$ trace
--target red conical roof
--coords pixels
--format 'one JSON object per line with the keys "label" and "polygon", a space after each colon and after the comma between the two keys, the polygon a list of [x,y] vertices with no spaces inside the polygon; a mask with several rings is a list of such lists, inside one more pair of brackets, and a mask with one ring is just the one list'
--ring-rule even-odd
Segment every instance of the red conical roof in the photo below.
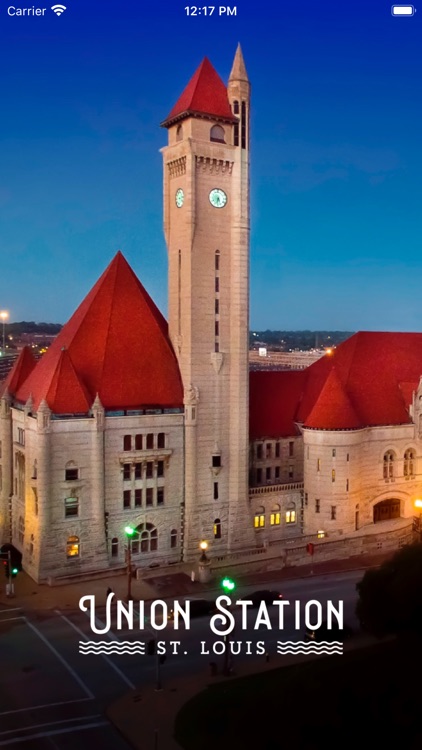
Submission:
{"label": "red conical roof", "polygon": [[155,407],[168,408],[179,407],[183,404],[182,386],[177,361],[167,334],[167,323],[121,253],[119,252],[65,326],[16,394],[18,401],[26,402],[31,393],[35,412],[44,398],[54,413],[80,413],[82,405],[87,412],[87,402],[92,403],[97,393],[105,410],[116,410]]}
{"label": "red conical roof", "polygon": [[357,415],[336,372],[334,367],[329,374],[319,395],[313,408],[304,423],[304,427],[329,430],[343,429],[358,429],[361,425],[361,421]]}
{"label": "red conical roof", "polygon": [[226,86],[208,59],[204,59],[189,82],[168,116],[162,125],[168,127],[176,121],[188,116],[204,115],[232,122],[237,122],[237,118],[233,114],[229,103]]}
{"label": "red conical roof", "polygon": [[31,350],[28,346],[25,346],[20,353],[2,386],[1,393],[5,392],[6,390],[13,396],[28,377],[36,365],[36,360]]}

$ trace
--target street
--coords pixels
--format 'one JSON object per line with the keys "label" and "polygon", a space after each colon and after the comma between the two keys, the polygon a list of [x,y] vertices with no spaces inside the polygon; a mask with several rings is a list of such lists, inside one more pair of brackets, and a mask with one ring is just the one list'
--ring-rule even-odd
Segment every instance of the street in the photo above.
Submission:
{"label": "street", "polygon": [[[111,632],[98,636],[90,630],[89,612],[75,611],[63,613],[58,606],[55,611],[34,613],[29,617],[18,608],[0,611],[1,684],[0,689],[0,748],[19,744],[23,748],[61,750],[77,744],[81,747],[128,748],[127,744],[106,720],[104,712],[109,704],[131,689],[142,690],[143,686],[210,670],[210,662],[215,662],[219,670],[223,665],[223,655],[213,653],[213,643],[224,640],[212,632],[208,616],[191,620],[191,629],[175,630],[170,622],[163,631],[153,632],[152,628],[116,631],[113,616]],[[362,570],[353,572],[264,584],[266,588],[282,592],[284,600],[305,602],[316,598],[325,610],[327,599],[337,606],[340,599],[344,601],[344,622],[355,628],[356,582],[362,578]],[[303,640],[303,627],[295,631],[293,606],[287,608],[283,631],[279,630],[278,609],[270,606],[272,630],[262,627],[254,629],[257,609],[248,613],[247,629],[241,629],[241,611],[236,616],[236,626],[229,639],[242,642],[239,654],[232,657],[234,666],[240,661],[265,659],[264,651],[275,666],[282,665],[283,656],[276,654],[276,641]],[[137,653],[87,654],[79,653],[79,642],[104,641],[126,651],[136,641],[146,643],[153,637],[164,642],[167,650],[165,663],[160,666],[156,657]],[[238,588],[232,596],[233,601],[260,586]],[[98,629],[104,625],[105,611],[104,603],[96,611]],[[265,645],[257,656],[256,641],[263,641]],[[180,642],[177,655],[169,641]]]}

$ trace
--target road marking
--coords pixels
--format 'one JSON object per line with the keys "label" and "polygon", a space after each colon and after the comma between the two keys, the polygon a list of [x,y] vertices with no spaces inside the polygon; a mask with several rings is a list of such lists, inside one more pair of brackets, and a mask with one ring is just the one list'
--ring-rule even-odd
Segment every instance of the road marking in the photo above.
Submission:
{"label": "road marking", "polygon": [[43,727],[69,723],[75,722],[83,720],[84,721],[92,719],[100,719],[102,718],[100,714],[94,714],[96,715],[91,715],[73,718],[42,723],[42,724],[20,727],[17,729],[9,730],[0,732],[0,737],[10,734],[14,734],[18,732],[29,731],[34,729],[38,729]]}
{"label": "road marking", "polygon": [[9,711],[4,712],[0,712],[0,716],[8,715],[14,713],[41,709],[64,705],[71,704],[79,702],[85,702],[91,700],[90,698],[82,698],[66,701],[64,701],[27,707],[27,708],[14,709]]}
{"label": "road marking", "polygon": [[8,740],[0,742],[0,746],[7,746],[43,737],[51,737],[57,735],[83,731],[87,729],[105,726],[111,727],[110,726],[107,721],[103,720],[103,721],[65,729],[54,730],[50,732],[43,732],[28,736]]}
{"label": "road marking", "polygon": [[[105,655],[101,654],[102,657],[109,665],[131,689],[136,689],[136,687],[117,666]],[[55,610],[58,615],[80,635],[81,635],[84,641],[86,639],[87,635],[68,618],[65,615],[61,614],[59,610]],[[120,643],[119,639],[110,631],[108,634],[111,639]],[[102,622],[96,619],[96,625],[104,628],[105,626]]]}
{"label": "road marking", "polygon": [[4,610],[0,610],[0,613],[5,612],[9,613],[11,612],[22,611],[22,609],[21,607],[17,607],[15,608],[8,608]]}
{"label": "road marking", "polygon": [[87,686],[84,682],[75,671],[66,661],[57,650],[41,632],[30,622],[25,618],[26,623],[38,636],[44,643],[53,653],[74,678],[79,685],[90,699],[95,699],[94,695]]}
{"label": "road marking", "polygon": [[0,624],[2,624],[4,622],[20,620],[24,620],[27,619],[23,616],[16,616],[18,617],[6,618],[1,618],[0,616]]}

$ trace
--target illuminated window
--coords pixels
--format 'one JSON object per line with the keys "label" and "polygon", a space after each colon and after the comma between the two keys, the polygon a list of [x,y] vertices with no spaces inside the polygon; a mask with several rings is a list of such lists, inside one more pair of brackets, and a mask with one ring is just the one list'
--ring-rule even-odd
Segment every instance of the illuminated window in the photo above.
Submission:
{"label": "illuminated window", "polygon": [[324,538],[326,536],[325,531],[321,530],[318,530],[317,535],[318,538]]}
{"label": "illuminated window", "polygon": [[126,451],[131,451],[132,441],[131,435],[125,435],[123,439],[123,450]]}
{"label": "illuminated window", "polygon": [[272,509],[270,516],[270,525],[272,526],[276,525],[280,525],[281,519],[280,509],[280,505],[276,504]]}
{"label": "illuminated window", "polygon": [[332,482],[335,482],[335,469],[332,469]]}
{"label": "illuminated window", "polygon": [[69,536],[66,545],[66,557],[71,558],[79,557],[80,553],[80,549],[79,538],[76,536]]}
{"label": "illuminated window", "polygon": [[210,131],[210,140],[213,142],[225,143],[225,132],[222,126],[218,125],[213,125]]}
{"label": "illuminated window", "polygon": [[409,477],[414,475],[414,458],[415,456],[413,450],[410,449],[405,452],[404,457],[404,476]]}
{"label": "illuminated window", "polygon": [[393,451],[389,450],[384,454],[383,461],[383,478],[385,479],[394,478],[394,465],[395,455]]}
{"label": "illuminated window", "polygon": [[255,514],[254,519],[254,527],[257,528],[261,528],[265,527],[265,517],[264,508],[260,509],[262,510],[258,510]]}
{"label": "illuminated window", "polygon": [[296,509],[294,504],[293,503],[286,508],[285,518],[286,524],[291,524],[296,523]]}
{"label": "illuminated window", "polygon": [[111,540],[111,556],[113,557],[117,557],[118,555],[118,539],[119,538],[115,537]]}
{"label": "illuminated window", "polygon": [[64,504],[65,508],[65,516],[66,518],[70,517],[79,516],[79,499],[75,497],[65,498]]}
{"label": "illuminated window", "polygon": [[213,525],[213,530],[214,538],[216,539],[220,539],[221,537],[221,522],[219,518],[216,518]]}
{"label": "illuminated window", "polygon": [[170,534],[170,547],[173,549],[177,547],[177,530],[173,529]]}

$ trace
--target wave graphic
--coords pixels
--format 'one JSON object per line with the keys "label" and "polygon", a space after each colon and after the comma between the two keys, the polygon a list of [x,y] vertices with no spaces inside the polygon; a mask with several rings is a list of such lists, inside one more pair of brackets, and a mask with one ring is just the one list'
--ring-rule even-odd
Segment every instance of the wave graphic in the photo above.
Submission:
{"label": "wave graphic", "polygon": [[144,641],[96,641],[91,641],[85,642],[79,641],[79,653],[84,654],[92,654],[99,655],[103,654],[107,655],[114,654],[120,655],[129,654],[129,655],[138,654],[144,655],[146,649]]}
{"label": "wave graphic", "polygon": [[305,642],[300,641],[296,642],[289,641],[285,642],[278,641],[277,644],[277,653],[282,654],[290,654],[294,655],[301,654],[321,654],[330,655],[334,654],[341,655],[343,652],[343,643],[338,641],[328,642],[324,641],[318,642],[309,641]]}

